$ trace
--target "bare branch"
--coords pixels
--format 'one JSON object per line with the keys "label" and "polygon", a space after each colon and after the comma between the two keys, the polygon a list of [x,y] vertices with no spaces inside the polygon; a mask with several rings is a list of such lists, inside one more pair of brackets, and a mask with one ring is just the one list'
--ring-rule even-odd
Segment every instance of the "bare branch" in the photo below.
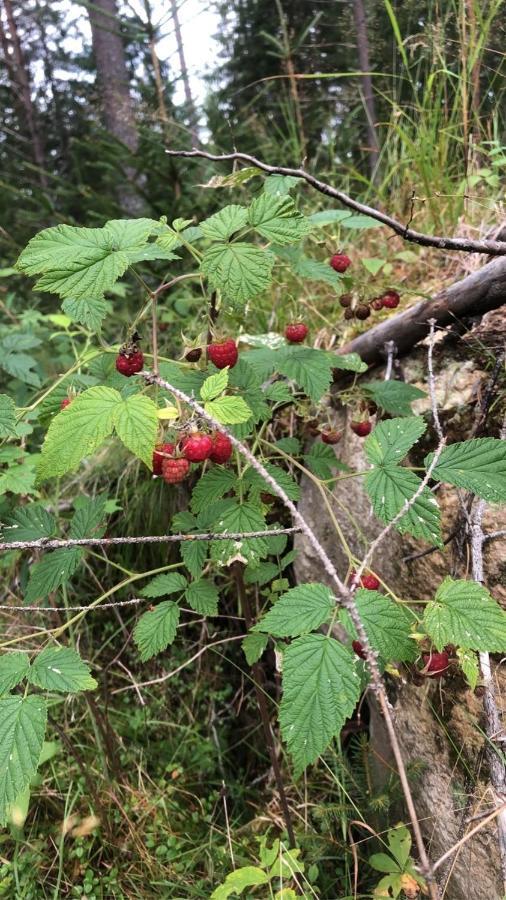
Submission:
{"label": "bare branch", "polygon": [[325,182],[321,181],[303,169],[268,165],[251,155],[237,152],[218,155],[195,149],[191,151],[168,150],[164,151],[171,157],[184,158],[204,158],[214,162],[241,161],[271,174],[286,175],[302,179],[318,191],[337,200],[345,206],[355,211],[375,219],[391,229],[404,240],[424,246],[429,246],[444,250],[454,250],[471,253],[483,253],[494,256],[506,255],[506,242],[490,240],[477,241],[465,238],[455,238],[443,236],[434,236],[415,231],[385,213],[361,203]]}
{"label": "bare branch", "polygon": [[268,529],[251,532],[240,533],[233,532],[161,535],[106,538],[58,539],[43,538],[29,541],[0,542],[0,551],[6,551],[32,549],[49,550],[82,546],[110,546],[130,544],[163,543],[171,543],[201,541],[230,540],[238,541],[252,538],[267,537],[300,532],[300,527],[290,527],[292,528]]}
{"label": "bare branch", "polygon": [[434,425],[439,441],[443,441],[443,434],[437,404],[435,381],[433,365],[433,352],[435,341],[435,334],[436,318],[429,319],[430,335],[428,353],[428,382]]}

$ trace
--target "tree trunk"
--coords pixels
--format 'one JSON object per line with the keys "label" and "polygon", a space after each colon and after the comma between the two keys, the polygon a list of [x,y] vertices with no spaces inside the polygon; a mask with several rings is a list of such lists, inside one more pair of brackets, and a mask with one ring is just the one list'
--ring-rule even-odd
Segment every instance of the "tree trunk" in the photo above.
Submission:
{"label": "tree trunk", "polygon": [[11,0],[3,0],[8,29],[7,35],[0,16],[0,40],[4,53],[6,66],[13,91],[17,101],[21,119],[24,123],[30,139],[33,159],[39,170],[38,174],[40,183],[43,188],[47,187],[43,146],[37,126],[37,119],[31,95],[30,79],[18,33]]}
{"label": "tree trunk", "polygon": [[369,42],[367,28],[366,12],[363,0],[353,0],[353,13],[355,22],[359,68],[362,73],[363,95],[367,126],[369,167],[372,181],[376,177],[379,158],[379,143],[375,128],[376,112],[370,68]]}
{"label": "tree trunk", "polygon": [[198,134],[196,114],[189,78],[184,51],[184,47],[178,14],[177,0],[171,0],[171,4],[172,16],[181,72],[186,102],[190,124],[190,131],[192,139],[192,145],[196,147],[199,146],[199,138]]}
{"label": "tree trunk", "polygon": [[[134,155],[138,148],[138,135],[129,87],[129,81],[117,7],[116,0],[94,0],[88,7],[92,33],[92,41],[97,71],[97,77],[102,99],[103,124],[113,137]],[[127,183],[120,192],[119,201],[124,211],[130,215],[138,215],[142,210],[143,204],[141,198],[134,190],[135,170],[126,164],[123,168]]]}

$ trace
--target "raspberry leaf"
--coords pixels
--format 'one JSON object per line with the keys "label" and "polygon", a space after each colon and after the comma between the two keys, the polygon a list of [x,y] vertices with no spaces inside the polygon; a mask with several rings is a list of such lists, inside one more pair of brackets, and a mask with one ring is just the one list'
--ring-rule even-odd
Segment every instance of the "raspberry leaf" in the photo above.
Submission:
{"label": "raspberry leaf", "polygon": [[189,541],[181,543],[181,557],[187,569],[194,578],[198,578],[202,572],[207,556],[208,549],[205,541]]}
{"label": "raspberry leaf", "polygon": [[133,220],[111,220],[102,228],[85,228],[66,225],[61,225],[43,230],[32,238],[17,260],[16,269],[28,275],[40,275],[34,289],[58,294],[62,298],[78,300],[102,299],[105,291],[109,291],[130,265],[138,261],[157,258],[174,259],[174,255],[155,244],[148,244],[148,238],[159,230],[159,223],[149,219],[141,218]]}
{"label": "raspberry leaf", "polygon": [[10,397],[5,394],[0,394],[0,438],[16,436],[15,407],[14,401]]}
{"label": "raspberry leaf", "polygon": [[24,600],[27,605],[31,605],[36,601],[43,598],[68,582],[79,566],[83,558],[83,551],[79,548],[66,549],[62,548],[45,554],[40,560],[31,566],[29,579]]}
{"label": "raspberry leaf", "polygon": [[176,593],[183,593],[187,585],[187,579],[179,573],[164,573],[157,576],[148,583],[141,591],[142,596],[148,598],[156,598]]}
{"label": "raspberry leaf", "polygon": [[106,497],[80,498],[79,506],[76,501],[76,510],[73,516],[69,532],[69,536],[74,539],[82,539],[88,537],[102,537],[105,531],[105,526],[104,521],[106,502]]}
{"label": "raspberry leaf", "polygon": [[297,345],[280,349],[277,353],[276,368],[280,373],[293,380],[314,402],[318,402],[328,390],[332,381],[332,369],[335,363],[331,355],[323,351]]}
{"label": "raspberry leaf", "polygon": [[408,418],[394,418],[381,423],[375,427],[373,431],[366,439],[364,445],[367,458],[373,465],[384,466],[392,466],[400,462],[425,431],[427,426],[422,417],[410,417]]}
{"label": "raspberry leaf", "polygon": [[225,241],[233,234],[241,229],[247,224],[248,218],[248,213],[246,208],[239,205],[232,204],[224,207],[218,212],[199,224],[204,236],[215,241]]}
{"label": "raspberry leaf", "polygon": [[246,658],[247,663],[251,666],[260,659],[267,645],[269,639],[267,634],[257,633],[250,633],[242,641],[241,646]]}
{"label": "raspberry leaf", "polygon": [[271,284],[272,276],[272,269],[275,259],[274,254],[254,245],[242,242],[229,244],[216,244],[207,249],[203,256],[201,267],[203,274],[208,277],[214,288],[221,290],[226,297],[235,304],[242,306],[245,302],[264,290]]}
{"label": "raspberry leaf", "polygon": [[252,416],[252,412],[244,399],[239,396],[235,395],[233,396],[225,396],[209,401],[204,404],[205,411],[221,424],[226,425],[241,424],[249,421]]}
{"label": "raspberry leaf", "polygon": [[[365,487],[372,504],[375,515],[385,524],[392,521],[407,501],[409,501],[420,485],[420,479],[412,472],[402,467],[393,465],[383,465],[371,470],[365,477]],[[442,543],[439,507],[435,498],[429,489],[425,488],[421,494],[394,527],[401,533],[409,533],[441,547]]]}
{"label": "raspberry leaf", "polygon": [[197,514],[213,503],[220,499],[231,490],[235,489],[237,482],[236,474],[230,469],[216,466],[210,469],[200,478],[192,492],[191,507],[192,511]]}
{"label": "raspberry leaf", "polygon": [[356,603],[359,614],[372,647],[380,653],[384,660],[412,661],[417,655],[416,643],[410,638],[410,617],[401,606],[377,591],[359,589],[356,593]]}
{"label": "raspberry leaf", "polygon": [[309,470],[322,480],[330,480],[333,476],[333,470],[338,469],[344,471],[348,471],[348,467],[337,459],[335,452],[332,447],[316,441],[311,447],[309,453],[303,456],[305,464]]}
{"label": "raspberry leaf", "polygon": [[91,331],[96,332],[100,331],[103,320],[111,311],[112,308],[110,303],[104,299],[100,298],[82,298],[78,299],[72,298],[66,298],[62,304],[62,309],[73,321],[83,325]]}
{"label": "raspberry leaf", "polygon": [[200,396],[203,401],[210,401],[220,396],[227,387],[229,379],[229,372],[228,368],[224,368],[215,374],[208,377],[205,381],[200,390]]}
{"label": "raspberry leaf", "polygon": [[506,652],[506,614],[483,586],[476,582],[446,578],[439,587],[434,600],[426,605],[424,615],[424,624],[437,649],[441,651],[447,643],[455,643],[464,649],[495,652]]}
{"label": "raspberry leaf", "polygon": [[287,247],[277,246],[272,248],[278,257],[288,264],[294,274],[310,281],[320,281],[329,285],[335,289],[338,294],[344,291],[343,283],[340,275],[333,270],[328,264],[308,257],[303,254],[298,247]]}
{"label": "raspberry leaf", "polygon": [[9,696],[0,700],[0,824],[6,824],[8,808],[28,786],[37,769],[41,753],[46,726],[47,712],[45,704],[41,696]]}
{"label": "raspberry leaf", "polygon": [[283,737],[294,760],[296,775],[300,774],[308,764],[313,763],[339,733],[347,718],[351,715],[360,696],[360,681],[356,668],[356,661],[349,651],[334,639],[320,634],[310,634],[296,639],[283,653],[283,695],[280,707],[280,722]]}
{"label": "raspberry leaf", "polygon": [[[213,529],[217,532],[227,532],[240,533],[252,531],[264,530],[267,526],[264,517],[259,510],[257,504],[243,502],[243,504],[235,503],[228,504],[221,515],[213,515]],[[237,541],[233,540],[223,540],[212,542],[211,547],[211,558],[220,565],[228,566],[232,560],[240,559],[245,562],[257,561],[258,559],[267,555],[269,550],[267,541],[263,538],[252,538]]]}
{"label": "raspberry leaf", "polygon": [[9,692],[25,678],[30,668],[30,661],[27,653],[18,651],[14,651],[9,653],[4,653],[0,658],[0,696]]}
{"label": "raspberry leaf", "polygon": [[28,681],[46,690],[70,693],[95,689],[98,684],[91,676],[89,666],[84,662],[76,651],[68,647],[59,647],[49,646],[36,656],[28,672]]}
{"label": "raspberry leaf", "polygon": [[[453,444],[443,449],[437,465],[434,470],[434,477],[458,487],[463,488],[492,503],[506,502],[506,441],[493,438],[479,438]],[[430,454],[424,461],[425,465],[429,466],[434,455]]]}
{"label": "raspberry leaf", "polygon": [[54,536],[56,532],[56,523],[54,518],[41,504],[30,504],[30,505],[16,509],[11,514],[7,519],[8,526],[3,529],[3,538],[7,541],[26,541],[37,540],[44,537],[48,538]]}
{"label": "raspberry leaf", "polygon": [[251,204],[248,211],[249,222],[255,229],[260,234],[268,240],[280,245],[298,242],[312,230],[312,223],[298,211],[293,200],[289,196],[281,197],[265,192],[257,197]]}
{"label": "raspberry leaf", "polygon": [[266,632],[276,637],[296,637],[316,629],[329,620],[335,605],[335,599],[331,591],[327,586],[317,583],[299,585],[282,594],[271,609],[253,628],[253,632]]}
{"label": "raspberry leaf", "polygon": [[143,663],[164,650],[172,643],[175,638],[180,615],[180,610],[178,604],[172,601],[164,601],[151,610],[142,615],[134,629],[133,637],[140,653],[140,658]]}
{"label": "raspberry leaf", "polygon": [[474,651],[458,648],[456,654],[462,671],[470,688],[474,691],[478,683],[479,677],[479,668],[477,655]]}
{"label": "raspberry leaf", "polygon": [[412,416],[411,404],[414,400],[421,399],[427,396],[426,392],[404,382],[391,380],[385,381],[375,381],[369,382],[363,385],[364,390],[369,394],[377,405],[386,411],[394,415],[401,416]]}
{"label": "raspberry leaf", "polygon": [[191,608],[195,611],[203,615],[209,615],[213,616],[218,614],[218,602],[219,596],[218,591],[215,585],[211,580],[202,578],[187,585],[185,592],[185,598]]}
{"label": "raspberry leaf", "polygon": [[[274,464],[267,462],[263,466],[276,482],[285,492],[290,499],[296,501],[300,498],[300,489],[298,485],[288,472]],[[243,474],[242,480],[246,490],[250,491],[250,500],[258,501],[260,493],[264,492],[268,492],[272,490],[271,486],[254,468],[248,467]]]}
{"label": "raspberry leaf", "polygon": [[113,421],[118,436],[129,450],[142,460],[150,469],[152,466],[152,456],[155,444],[158,426],[157,408],[151,399],[141,394],[135,394],[121,400],[114,410]]}

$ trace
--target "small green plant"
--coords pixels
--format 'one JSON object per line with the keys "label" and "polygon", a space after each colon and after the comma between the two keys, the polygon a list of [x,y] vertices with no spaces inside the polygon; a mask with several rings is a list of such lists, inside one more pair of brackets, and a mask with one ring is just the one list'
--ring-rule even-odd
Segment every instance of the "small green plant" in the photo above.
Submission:
{"label": "small green plant", "polygon": [[374,891],[374,898],[393,898],[393,900],[403,896],[411,900],[415,900],[422,892],[426,894],[426,885],[415,867],[414,861],[410,855],[412,842],[410,833],[406,827],[402,824],[388,830],[387,841],[389,853],[382,852],[373,854],[369,859],[369,865],[376,870],[386,874],[381,878]]}

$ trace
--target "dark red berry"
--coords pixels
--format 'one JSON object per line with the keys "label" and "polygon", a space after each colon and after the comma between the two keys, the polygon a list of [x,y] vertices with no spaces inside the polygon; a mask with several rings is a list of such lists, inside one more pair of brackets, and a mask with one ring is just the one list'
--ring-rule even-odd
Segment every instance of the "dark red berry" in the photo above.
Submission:
{"label": "dark red berry", "polygon": [[381,297],[377,297],[370,301],[370,304],[371,308],[377,311],[381,310],[383,307],[383,298]]}
{"label": "dark red berry", "polygon": [[344,273],[351,264],[351,259],[345,254],[339,253],[333,255],[330,261],[330,265],[336,272],[340,273]]}
{"label": "dark red berry", "polygon": [[445,651],[440,652],[433,652],[430,654],[423,654],[423,660],[425,669],[428,677],[441,677],[449,667],[449,654]]}
{"label": "dark red berry", "polygon": [[361,586],[365,589],[373,591],[377,590],[380,586],[380,582],[375,575],[363,575],[360,580],[361,582]]}
{"label": "dark red berry", "polygon": [[344,317],[346,320],[350,320],[354,318],[355,314],[354,310],[350,308],[346,308],[344,311]]}
{"label": "dark red berry", "polygon": [[340,305],[344,308],[349,308],[352,302],[352,298],[351,294],[343,294],[339,299],[339,301]]}
{"label": "dark red berry", "polygon": [[72,401],[71,398],[67,397],[61,401],[60,405],[60,409],[62,410],[69,406]]}
{"label": "dark red berry", "polygon": [[190,467],[190,464],[187,459],[181,458],[164,458],[162,464],[162,476],[165,482],[172,484],[183,481],[187,475]]}
{"label": "dark red berry", "polygon": [[354,651],[357,656],[364,660],[367,658],[362,645],[360,641],[356,640],[355,639],[352,643],[352,647]]}
{"label": "dark red berry", "polygon": [[272,505],[276,500],[276,496],[267,492],[261,492],[260,494],[260,498],[264,504],[268,505]]}
{"label": "dark red berry", "polygon": [[153,474],[158,476],[162,475],[162,466],[165,459],[173,454],[175,450],[175,445],[171,443],[164,443],[156,446],[152,457],[152,466]]}
{"label": "dark red berry", "polygon": [[183,439],[182,444],[182,452],[184,457],[192,462],[201,462],[209,458],[213,448],[213,440],[209,435],[196,432]]}
{"label": "dark red berry", "polygon": [[372,426],[370,421],[352,421],[350,425],[351,429],[357,436],[361,437],[365,437],[371,432]]}
{"label": "dark red berry", "polygon": [[226,463],[232,455],[233,447],[231,440],[227,435],[221,432],[215,432],[212,437],[212,449],[209,458],[214,462],[220,464]]}
{"label": "dark red berry", "polygon": [[364,304],[359,304],[355,311],[355,315],[357,319],[362,320],[367,319],[370,315],[370,310],[368,306]]}
{"label": "dark red berry", "polygon": [[185,355],[185,360],[192,363],[197,362],[200,360],[202,353],[202,348],[193,348],[188,351]]}
{"label": "dark red berry", "polygon": [[382,304],[384,308],[388,308],[392,309],[397,307],[400,302],[400,295],[395,290],[389,290],[383,294],[382,298]]}
{"label": "dark red berry", "polygon": [[291,323],[286,326],[284,334],[287,340],[291,343],[300,343],[304,341],[308,333],[308,327],[303,323]]}
{"label": "dark red berry", "polygon": [[208,357],[218,369],[223,369],[227,367],[234,367],[238,359],[238,352],[235,340],[228,339],[224,341],[209,344],[207,348]]}
{"label": "dark red berry", "polygon": [[321,438],[324,444],[334,445],[340,442],[342,437],[342,433],[334,430],[330,430],[321,433]]}
{"label": "dark red berry", "polygon": [[123,348],[117,357],[115,365],[118,372],[127,377],[129,377],[137,373],[142,370],[144,363],[143,353],[137,349],[128,350]]}

